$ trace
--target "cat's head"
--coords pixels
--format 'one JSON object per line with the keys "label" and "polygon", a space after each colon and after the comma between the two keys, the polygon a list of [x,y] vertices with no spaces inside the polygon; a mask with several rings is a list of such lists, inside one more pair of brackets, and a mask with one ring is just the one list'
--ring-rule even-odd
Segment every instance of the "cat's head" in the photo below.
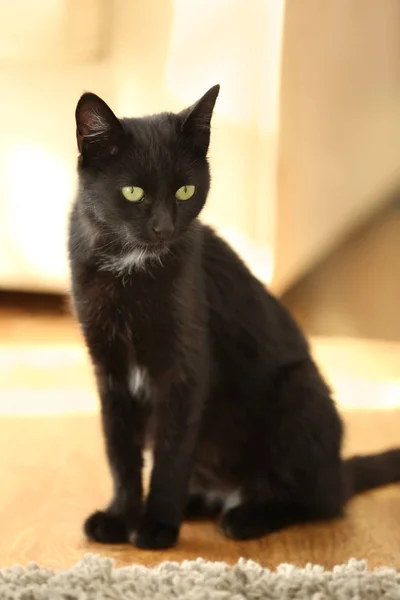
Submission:
{"label": "cat's head", "polygon": [[209,189],[210,177],[207,156],[210,138],[210,124],[214,106],[220,89],[217,84],[192,106],[177,114],[166,113],[140,118],[118,119],[105,102],[93,93],[85,93],[79,100],[76,111],[77,138],[79,153],[80,202],[94,226],[120,237],[122,243],[155,250],[180,239],[204,206]]}

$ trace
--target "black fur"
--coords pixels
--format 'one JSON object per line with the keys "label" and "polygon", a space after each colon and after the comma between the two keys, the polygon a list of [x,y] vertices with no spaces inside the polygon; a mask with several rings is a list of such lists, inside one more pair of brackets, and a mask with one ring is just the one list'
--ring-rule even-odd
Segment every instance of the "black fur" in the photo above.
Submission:
{"label": "black fur", "polygon": [[[85,534],[100,542],[130,542],[144,548],[165,548],[177,542],[182,519],[220,514],[222,531],[234,539],[254,538],[299,522],[337,517],[351,494],[400,479],[400,452],[341,461],[342,425],[329,390],[310,355],[307,342],[286,310],[248,270],[234,251],[211,230],[196,220],[208,195],[210,179],[207,159],[212,111],[219,89],[216,85],[193,107],[177,114],[118,120],[101,98],[87,93],[78,102],[76,114],[79,155],[79,192],[71,215],[69,248],[74,306],[96,371],[107,452],[114,483],[114,496],[107,510],[93,514],[85,523]],[[142,484],[142,450],[149,442],[154,448],[154,463],[149,494],[144,502]],[[146,196],[140,204],[129,203],[122,195],[121,186],[142,186]],[[193,198],[182,203],[175,199],[175,191],[184,184],[197,186]]]}

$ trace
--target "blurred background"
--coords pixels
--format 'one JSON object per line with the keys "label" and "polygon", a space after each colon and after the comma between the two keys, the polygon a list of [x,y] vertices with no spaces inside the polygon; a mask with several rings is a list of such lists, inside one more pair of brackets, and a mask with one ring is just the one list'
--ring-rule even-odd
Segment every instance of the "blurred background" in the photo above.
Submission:
{"label": "blurred background", "polygon": [[0,414],[40,414],[96,411],[97,400],[85,351],[69,309],[66,249],[66,223],[76,184],[75,106],[80,95],[89,90],[102,96],[119,116],[135,116],[165,110],[179,110],[192,103],[217,81],[222,85],[216,108],[210,154],[214,180],[204,218],[235,246],[255,273],[282,299],[311,338],[316,356],[343,406],[380,408],[400,405],[400,2],[393,0],[193,0],[14,0],[0,5],[0,252]]}

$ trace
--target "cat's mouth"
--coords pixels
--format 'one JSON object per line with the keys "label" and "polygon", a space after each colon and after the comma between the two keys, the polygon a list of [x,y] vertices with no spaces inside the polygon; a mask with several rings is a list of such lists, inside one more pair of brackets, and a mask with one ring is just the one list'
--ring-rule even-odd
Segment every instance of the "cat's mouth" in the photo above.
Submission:
{"label": "cat's mouth", "polygon": [[171,246],[172,242],[172,240],[168,240],[170,241],[151,241],[143,243],[140,244],[140,248],[141,247],[145,250],[151,250],[155,252],[159,251],[162,252],[166,250]]}
{"label": "cat's mouth", "polygon": [[175,236],[167,239],[149,240],[145,240],[141,239],[138,243],[138,247],[142,248],[142,249],[154,252],[154,253],[161,252],[161,253],[167,251],[177,243],[179,239],[179,236]]}
{"label": "cat's mouth", "polygon": [[174,240],[149,240],[142,237],[137,236],[133,236],[130,241],[130,242],[125,244],[125,250],[129,250],[132,251],[136,250],[145,252],[149,251],[153,253],[162,252],[168,249],[172,244]]}

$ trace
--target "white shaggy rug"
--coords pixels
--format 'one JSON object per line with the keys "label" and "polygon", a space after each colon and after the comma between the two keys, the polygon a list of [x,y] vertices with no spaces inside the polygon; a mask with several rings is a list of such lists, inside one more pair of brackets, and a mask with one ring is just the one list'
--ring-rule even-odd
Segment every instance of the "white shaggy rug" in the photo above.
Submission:
{"label": "white shaggy rug", "polygon": [[298,569],[291,565],[282,565],[272,572],[251,561],[240,560],[235,566],[231,567],[224,563],[213,563],[199,559],[192,562],[186,561],[182,563],[166,562],[154,568],[137,566],[115,569],[113,560],[87,554],[78,564],[71,569],[56,572],[33,564],[24,569],[18,566],[0,569],[0,600],[170,600],[174,599],[197,600],[290,600],[294,599],[331,600],[337,599],[372,600],[400,600],[400,573],[387,567],[369,571],[365,562],[351,561],[346,565],[336,567],[333,572],[325,571],[322,567],[309,565],[304,569]]}

